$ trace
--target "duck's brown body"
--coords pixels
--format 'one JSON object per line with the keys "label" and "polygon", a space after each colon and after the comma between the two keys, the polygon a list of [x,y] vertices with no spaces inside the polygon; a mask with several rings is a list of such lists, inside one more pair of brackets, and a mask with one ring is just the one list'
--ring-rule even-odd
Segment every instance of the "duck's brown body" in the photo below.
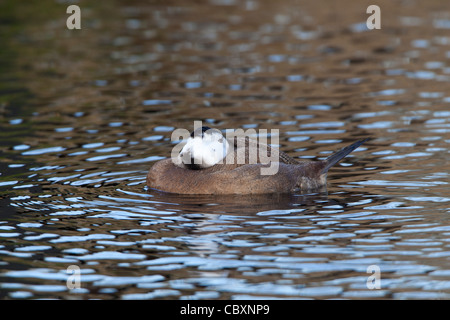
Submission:
{"label": "duck's brown body", "polygon": [[149,187],[168,192],[184,194],[250,194],[273,193],[285,193],[303,190],[313,190],[325,185],[326,181],[326,173],[322,174],[317,174],[324,166],[324,162],[311,162],[303,164],[291,165],[283,163],[279,163],[278,172],[274,175],[261,175],[261,168],[268,165],[258,164],[248,164],[232,168],[232,165],[216,165],[209,168],[198,170],[192,170],[184,169],[174,165],[171,159],[166,159],[160,161],[153,166],[148,173],[147,178],[147,183]]}
{"label": "duck's brown body", "polygon": [[193,170],[176,166],[171,159],[162,160],[154,164],[150,169],[147,176],[147,185],[152,188],[167,192],[183,194],[253,194],[301,192],[318,190],[326,185],[326,181],[328,169],[362,144],[365,140],[356,142],[334,154],[325,160],[313,162],[299,162],[279,150],[278,169],[274,175],[261,175],[261,168],[268,168],[271,163],[240,164],[217,164],[211,167],[197,170]]}

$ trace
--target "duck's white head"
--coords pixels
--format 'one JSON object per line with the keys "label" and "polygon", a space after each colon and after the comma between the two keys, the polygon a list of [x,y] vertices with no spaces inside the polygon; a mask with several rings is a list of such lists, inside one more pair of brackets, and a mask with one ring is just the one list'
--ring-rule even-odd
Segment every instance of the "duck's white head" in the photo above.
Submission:
{"label": "duck's white head", "polygon": [[212,129],[206,126],[203,126],[193,131],[188,139],[186,144],[180,152],[179,157],[182,163],[189,169],[198,169],[211,167],[223,160],[227,154],[229,149],[229,143],[218,129]]}

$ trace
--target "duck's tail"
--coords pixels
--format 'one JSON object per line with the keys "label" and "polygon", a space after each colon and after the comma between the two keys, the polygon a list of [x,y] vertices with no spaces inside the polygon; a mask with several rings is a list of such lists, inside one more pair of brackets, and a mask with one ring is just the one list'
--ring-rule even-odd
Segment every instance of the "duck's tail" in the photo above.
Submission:
{"label": "duck's tail", "polygon": [[360,146],[365,142],[369,140],[369,138],[362,140],[360,140],[346,147],[335,153],[329,157],[325,160],[325,165],[321,171],[321,174],[326,174],[329,169],[341,160],[350,153],[356,149]]}

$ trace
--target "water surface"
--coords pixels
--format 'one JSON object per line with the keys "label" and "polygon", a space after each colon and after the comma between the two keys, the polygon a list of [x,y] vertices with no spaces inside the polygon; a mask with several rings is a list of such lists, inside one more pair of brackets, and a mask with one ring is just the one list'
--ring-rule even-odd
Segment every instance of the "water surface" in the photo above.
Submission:
{"label": "water surface", "polygon": [[[81,2],[82,30],[66,30],[65,5],[43,1],[40,10],[15,4],[9,8],[1,28],[7,45],[3,51],[0,94],[1,140],[0,173],[0,298],[5,299],[260,299],[450,299],[449,151],[450,97],[448,93],[449,78],[450,7],[439,1],[382,3],[382,30],[368,30],[365,26],[367,4],[346,1],[328,5],[298,1],[215,1],[148,3],[116,1],[108,6]],[[155,161],[168,157],[175,143],[170,139],[175,128],[192,129],[194,119],[220,129],[234,128],[279,129],[279,147],[297,159],[318,160],[360,138],[372,139],[330,171],[326,193],[256,196],[178,196],[147,189],[144,175]],[[80,267],[80,288],[68,289],[68,266]],[[380,270],[380,288],[373,288],[368,281],[374,267]]]}

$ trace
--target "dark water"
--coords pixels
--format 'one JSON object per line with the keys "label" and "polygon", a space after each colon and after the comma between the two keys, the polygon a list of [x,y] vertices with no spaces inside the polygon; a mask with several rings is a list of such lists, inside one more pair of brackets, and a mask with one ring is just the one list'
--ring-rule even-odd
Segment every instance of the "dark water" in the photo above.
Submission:
{"label": "dark water", "polygon": [[[299,1],[253,1],[213,0],[190,2],[181,1],[163,2],[117,1],[102,5],[81,1],[82,30],[67,30],[65,4],[49,1],[24,6],[8,1],[0,10],[2,39],[0,103],[1,130],[0,137],[0,298],[5,299],[243,299],[340,298],[351,299],[450,299],[450,189],[449,185],[450,101],[450,6],[441,1],[383,1],[378,4],[382,11],[382,29],[369,31],[365,26],[367,2],[342,1],[328,5]],[[280,129],[280,148],[296,158],[317,160],[364,136],[373,138],[330,172],[327,193],[260,196],[177,196],[146,189],[145,174],[154,161],[168,157],[174,145],[170,135],[175,128],[192,129],[194,119],[220,129],[233,128]],[[80,267],[80,288],[68,289],[68,266]],[[379,271],[379,289],[370,280],[375,269]]]}

